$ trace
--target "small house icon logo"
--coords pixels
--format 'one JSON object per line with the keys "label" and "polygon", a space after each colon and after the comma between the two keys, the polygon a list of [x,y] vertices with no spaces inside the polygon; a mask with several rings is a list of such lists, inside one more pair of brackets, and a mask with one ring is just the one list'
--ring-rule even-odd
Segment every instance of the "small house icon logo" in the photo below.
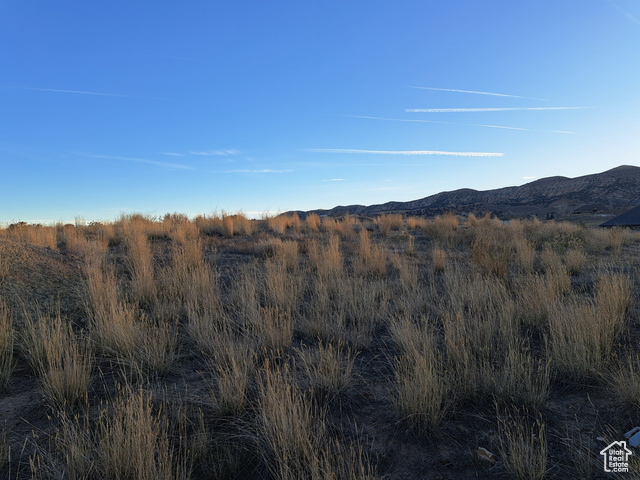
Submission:
{"label": "small house icon logo", "polygon": [[633,453],[627,446],[626,441],[617,441],[612,443],[603,449],[599,454],[603,456],[604,462],[604,472],[610,472],[621,473],[629,471],[629,466],[628,457]]}

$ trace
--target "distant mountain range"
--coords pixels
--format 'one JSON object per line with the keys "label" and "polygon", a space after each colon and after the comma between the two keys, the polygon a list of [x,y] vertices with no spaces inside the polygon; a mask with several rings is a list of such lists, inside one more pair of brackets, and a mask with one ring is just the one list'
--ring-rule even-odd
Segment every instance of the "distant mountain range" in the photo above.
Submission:
{"label": "distant mountain range", "polygon": [[405,202],[390,202],[382,204],[366,206],[360,205],[338,206],[328,210],[297,211],[301,218],[311,213],[333,216],[351,215],[371,217],[387,213],[399,213],[409,215],[435,216],[450,211],[456,213],[471,213],[482,215],[488,212],[502,219],[530,217],[563,219],[585,217],[603,217],[617,215],[632,207],[640,205],[640,167],[623,165],[601,173],[572,178],[558,176],[545,178],[520,186],[515,186],[483,191],[463,189],[440,193],[417,200]]}

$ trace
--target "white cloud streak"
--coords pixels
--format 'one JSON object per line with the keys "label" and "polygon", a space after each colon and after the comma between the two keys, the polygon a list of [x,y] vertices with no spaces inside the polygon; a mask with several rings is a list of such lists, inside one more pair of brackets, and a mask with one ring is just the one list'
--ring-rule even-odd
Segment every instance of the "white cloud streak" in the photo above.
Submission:
{"label": "white cloud streak", "polygon": [[529,179],[533,179],[537,177],[534,176],[524,176],[521,178],[526,180]]}
{"label": "white cloud streak", "polygon": [[415,109],[405,109],[405,112],[412,113],[449,113],[472,112],[487,112],[510,111],[528,111],[551,110],[573,110],[591,108],[589,107],[488,107],[490,108],[484,107],[480,108],[437,108]]}
{"label": "white cloud streak", "polygon": [[357,118],[378,120],[389,121],[404,122],[427,123],[451,125],[468,126],[491,128],[524,131],[534,131],[567,134],[575,134],[575,132],[565,131],[555,131],[527,129],[526,128],[505,126],[484,124],[479,124],[463,123],[416,119],[401,119],[370,116],[347,115],[351,118]]}
{"label": "white cloud streak", "polygon": [[429,90],[462,93],[493,96],[515,98],[530,99],[535,100],[546,101],[550,101],[547,99],[537,98],[533,97],[529,97],[507,94],[496,93],[492,92],[477,91],[467,90],[454,89],[440,88],[431,87],[413,86],[409,86],[409,88]]}
{"label": "white cloud streak", "polygon": [[217,150],[195,151],[191,151],[188,153],[192,155],[205,156],[232,156],[239,155],[241,152],[235,149],[223,149],[221,150]]}
{"label": "white cloud streak", "polygon": [[500,157],[504,155],[503,153],[487,152],[464,152],[442,151],[418,150],[406,151],[390,150],[373,150],[351,149],[306,149],[305,151],[311,152],[328,153],[357,154],[395,155],[412,156],[438,155],[447,156],[481,157]]}
{"label": "white cloud streak", "polygon": [[321,181],[326,182],[338,182],[345,181],[345,179],[341,178],[335,178],[331,179],[324,179]]}
{"label": "white cloud streak", "polygon": [[99,92],[76,90],[59,89],[43,88],[34,87],[16,86],[7,86],[5,87],[16,89],[37,91],[50,92],[60,93],[77,94],[83,95],[102,96],[110,97],[131,98],[142,98],[146,99],[167,100],[166,98],[158,97],[137,96],[120,94]]}
{"label": "white cloud streak", "polygon": [[608,4],[609,3],[620,12],[629,20],[634,23],[640,25],[640,20],[633,15],[627,11],[623,9],[616,3],[610,0],[608,0]]}
{"label": "white cloud streak", "polygon": [[233,170],[227,170],[223,173],[287,173],[292,172],[295,170],[289,169],[280,170],[274,169],[235,169]]}
{"label": "white cloud streak", "polygon": [[84,157],[98,159],[126,161],[147,164],[167,168],[185,170],[194,170],[194,168],[188,165],[164,162],[134,157],[130,157],[109,155],[104,155],[85,153],[75,153],[78,155]]}
{"label": "white cloud streak", "polygon": [[159,154],[169,156],[183,157],[186,155],[182,153],[170,152],[158,152]]}

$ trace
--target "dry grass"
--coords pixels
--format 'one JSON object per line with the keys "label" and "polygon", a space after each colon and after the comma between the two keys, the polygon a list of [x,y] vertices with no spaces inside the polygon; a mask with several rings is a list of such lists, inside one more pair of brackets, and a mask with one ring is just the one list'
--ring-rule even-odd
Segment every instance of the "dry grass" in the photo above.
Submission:
{"label": "dry grass", "polygon": [[240,340],[231,332],[227,330],[219,331],[217,339],[217,348],[211,352],[208,362],[208,369],[213,375],[209,389],[211,405],[219,415],[240,415],[244,410],[247,402],[249,385],[254,374],[256,359],[253,345],[244,340]]}
{"label": "dry grass", "polygon": [[306,229],[310,232],[317,232],[319,229],[321,223],[320,218],[317,214],[310,214],[305,218],[305,225]]}
{"label": "dry grass", "polygon": [[525,238],[521,236],[515,236],[514,242],[518,267],[522,273],[530,273],[533,271],[535,256],[535,250],[532,244]]}
{"label": "dry grass", "polygon": [[408,229],[412,229],[425,228],[427,224],[427,220],[425,218],[421,217],[407,217],[406,221],[406,225]]}
{"label": "dry grass", "polygon": [[371,244],[368,231],[364,228],[359,231],[358,256],[360,263],[360,271],[366,275],[381,276],[386,275],[387,263],[386,252],[384,248],[376,244]]}
{"label": "dry grass", "polygon": [[318,473],[319,466],[316,441],[324,435],[321,422],[316,419],[317,414],[309,401],[289,378],[289,370],[272,369],[267,363],[259,387],[260,391],[258,421],[258,433],[263,441],[264,455],[271,474],[275,477],[283,480],[305,478],[314,478],[313,473]]}
{"label": "dry grass", "polygon": [[352,379],[355,357],[352,351],[339,341],[335,343],[319,343],[317,348],[308,347],[299,350],[301,365],[309,387],[313,395],[323,398],[333,398],[342,395],[352,383]]}
{"label": "dry grass", "polygon": [[447,256],[446,251],[438,246],[434,246],[432,251],[432,255],[433,267],[436,272],[442,272],[445,270],[447,262]]}
{"label": "dry grass", "polygon": [[42,314],[36,318],[26,315],[26,321],[21,335],[22,339],[22,347],[32,366],[39,376],[43,390],[50,403],[57,408],[72,407],[87,400],[88,388],[91,376],[92,362],[92,353],[86,338],[78,338],[72,329],[70,323],[64,321],[58,312],[52,319]]}
{"label": "dry grass", "polygon": [[404,226],[404,222],[402,216],[399,214],[385,214],[377,217],[374,221],[375,224],[379,226],[379,230],[382,235],[388,235],[391,230],[401,230]]}
{"label": "dry grass", "polygon": [[500,452],[505,468],[512,478],[520,480],[541,480],[546,477],[548,469],[548,459],[546,426],[540,417],[533,422],[528,415],[518,412],[514,414],[500,420],[498,425],[501,438]]}
{"label": "dry grass", "polygon": [[151,251],[150,244],[144,223],[132,223],[125,231],[125,241],[127,249],[127,262],[131,276],[131,284],[132,288],[131,292],[132,300],[143,303],[150,304],[154,304],[156,297],[156,289],[154,279],[153,257]]}
{"label": "dry grass", "polygon": [[502,226],[493,226],[491,227],[483,226],[477,229],[475,239],[471,245],[472,258],[481,273],[486,274],[492,274],[504,278],[509,272],[512,259],[511,245],[507,237],[508,233]]}
{"label": "dry grass", "polygon": [[4,300],[0,299],[0,390],[7,386],[11,375],[14,369],[15,365],[13,353],[14,341],[14,337],[13,320],[10,312]]}
{"label": "dry grass", "polygon": [[[488,215],[479,220],[470,214],[463,225],[453,213],[430,219],[384,215],[374,221],[310,216],[301,223],[295,214],[254,221],[224,214],[191,219],[172,213],[159,220],[139,215],[123,216],[117,223],[57,227],[59,253],[26,246],[30,226],[19,225],[2,233],[0,259],[8,270],[0,282],[0,404],[31,423],[0,426],[7,447],[0,446],[0,478],[297,478],[372,479],[377,466],[384,478],[417,478],[427,465],[451,464],[447,471],[452,480],[501,474],[483,462],[445,453],[481,446],[500,454],[498,467],[510,478],[544,478],[551,470],[557,478],[598,477],[592,465],[579,469],[593,454],[584,436],[564,431],[603,432],[605,417],[619,433],[640,413],[640,361],[634,350],[637,344],[637,236],[589,229],[556,222],[512,221],[507,225]],[[567,447],[547,455],[545,423],[554,427],[554,436]],[[558,414],[558,405],[577,403],[584,415],[573,422],[570,415]],[[36,313],[38,303],[61,306],[47,315]],[[46,403],[52,418],[33,413]],[[415,449],[425,441],[442,446],[438,449]],[[609,386],[613,396],[590,395]],[[620,247],[605,247],[620,235]],[[496,435],[487,430],[497,424]]]}
{"label": "dry grass", "polygon": [[393,402],[402,420],[411,428],[421,432],[432,432],[439,427],[450,404],[450,398],[447,383],[444,376],[442,365],[432,338],[426,341],[433,346],[422,349],[407,345],[407,339],[403,339],[404,347],[404,352],[395,362],[395,378],[397,391]]}
{"label": "dry grass", "polygon": [[331,235],[327,247],[318,246],[314,238],[308,243],[308,252],[310,263],[314,268],[319,277],[335,276],[342,272],[343,264],[342,254],[340,250],[340,238],[336,235]]}
{"label": "dry grass", "polygon": [[547,346],[551,364],[561,377],[577,381],[598,378],[602,373],[611,360],[616,332],[616,325],[602,320],[593,301],[576,297],[571,297],[562,304],[558,304],[549,314],[549,334]]}
{"label": "dry grass", "polygon": [[103,478],[116,478],[175,479],[179,469],[170,444],[166,418],[162,410],[155,412],[151,400],[151,396],[142,390],[122,393],[109,408],[102,411],[98,426],[96,445],[95,460],[99,475]]}

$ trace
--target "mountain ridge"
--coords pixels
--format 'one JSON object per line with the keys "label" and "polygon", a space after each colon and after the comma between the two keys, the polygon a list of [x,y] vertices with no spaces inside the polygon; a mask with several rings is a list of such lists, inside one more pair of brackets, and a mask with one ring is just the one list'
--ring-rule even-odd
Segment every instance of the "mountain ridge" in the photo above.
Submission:
{"label": "mountain ridge", "polygon": [[529,217],[564,218],[572,216],[589,214],[601,216],[615,215],[640,204],[640,167],[629,165],[622,165],[606,171],[572,178],[561,176],[546,177],[518,186],[510,186],[487,190],[477,190],[465,188],[442,192],[415,200],[405,202],[393,201],[368,206],[360,205],[337,206],[327,210],[319,209],[308,211],[296,211],[302,217],[312,213],[324,216],[336,216],[347,215],[372,216],[388,213],[396,213],[427,216],[433,216],[450,211],[461,214],[472,213],[479,215],[489,213],[504,219]]}

